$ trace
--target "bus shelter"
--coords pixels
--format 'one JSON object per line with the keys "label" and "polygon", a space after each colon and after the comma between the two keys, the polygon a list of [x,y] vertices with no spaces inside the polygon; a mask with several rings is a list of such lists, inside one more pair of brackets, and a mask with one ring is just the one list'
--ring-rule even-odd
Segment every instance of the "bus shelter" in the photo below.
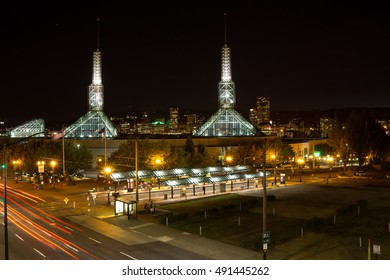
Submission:
{"label": "bus shelter", "polygon": [[127,215],[128,219],[135,218],[137,217],[137,202],[135,201],[126,201],[118,199],[116,201],[115,199],[114,206],[115,216],[123,215]]}

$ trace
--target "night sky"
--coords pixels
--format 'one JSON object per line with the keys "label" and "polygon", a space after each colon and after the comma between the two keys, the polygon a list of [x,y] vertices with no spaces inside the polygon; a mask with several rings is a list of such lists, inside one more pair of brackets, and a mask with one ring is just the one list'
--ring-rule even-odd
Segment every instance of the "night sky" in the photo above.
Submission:
{"label": "night sky", "polygon": [[347,1],[252,1],[246,0],[214,1],[80,1],[69,0],[65,1],[8,1],[1,5],[1,42],[1,103],[0,117],[15,125],[40,116],[48,122],[74,120],[88,112],[88,86],[92,80],[92,53],[97,47],[97,17],[100,17],[100,48],[103,57],[104,111],[109,115],[133,110],[140,111],[167,110],[171,107],[179,107],[180,111],[217,110],[217,90],[221,69],[221,48],[224,36],[224,11],[227,12],[227,40],[232,54],[232,78],[236,85],[237,110],[245,115],[256,102],[256,96],[270,96],[272,110],[320,110],[351,107],[390,107],[390,8],[378,1]]}

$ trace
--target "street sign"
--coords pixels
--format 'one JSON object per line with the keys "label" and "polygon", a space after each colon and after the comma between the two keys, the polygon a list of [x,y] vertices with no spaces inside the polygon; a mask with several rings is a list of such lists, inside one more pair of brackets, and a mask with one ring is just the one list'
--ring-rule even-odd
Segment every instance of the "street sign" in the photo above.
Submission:
{"label": "street sign", "polygon": [[69,199],[68,198],[64,198],[64,200],[63,200],[65,203],[66,205],[69,201]]}
{"label": "street sign", "polygon": [[270,231],[268,231],[262,234],[262,243],[265,244],[269,243],[270,241]]}

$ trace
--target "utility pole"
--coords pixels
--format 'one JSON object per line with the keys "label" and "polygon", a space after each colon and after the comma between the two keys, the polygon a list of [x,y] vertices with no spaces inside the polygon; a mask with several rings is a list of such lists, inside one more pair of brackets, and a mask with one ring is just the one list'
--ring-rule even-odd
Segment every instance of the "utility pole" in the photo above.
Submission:
{"label": "utility pole", "polygon": [[3,170],[4,186],[4,199],[3,203],[4,207],[4,247],[5,251],[4,256],[5,254],[5,260],[9,260],[8,240],[8,226],[7,207],[7,158],[7,149],[6,144],[4,144],[3,149],[3,162],[2,166]]}
{"label": "utility pole", "polygon": [[135,178],[136,190],[136,202],[140,201],[139,200],[139,185],[138,168],[138,139],[135,139],[135,168],[136,174]]}
{"label": "utility pole", "polygon": [[265,138],[263,145],[263,175],[262,179],[263,195],[263,227],[262,231],[263,249],[263,260],[267,260],[267,243],[264,243],[264,237],[267,231],[267,224],[266,226],[267,219],[267,215],[266,211],[267,207],[267,200],[266,196],[267,196],[266,176],[266,142],[267,140]]}
{"label": "utility pole", "polygon": [[64,127],[62,124],[62,155],[63,175],[65,178],[66,180],[67,178],[67,177],[65,173],[66,172],[65,161],[65,146],[64,131]]}
{"label": "utility pole", "polygon": [[[4,194],[3,198],[4,212],[3,218],[4,216],[4,246],[5,252],[4,256],[5,260],[9,260],[9,254],[8,233],[8,218],[7,191],[7,146],[5,143],[3,146],[3,164],[2,162],[3,174]],[[19,143],[34,136],[43,134],[41,133],[43,132],[39,132],[29,136],[12,143],[8,145],[8,147]]]}

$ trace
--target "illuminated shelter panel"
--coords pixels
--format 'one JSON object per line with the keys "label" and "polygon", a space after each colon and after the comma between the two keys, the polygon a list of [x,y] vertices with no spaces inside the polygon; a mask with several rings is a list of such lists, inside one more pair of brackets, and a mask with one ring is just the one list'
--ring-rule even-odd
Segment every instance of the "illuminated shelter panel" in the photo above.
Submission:
{"label": "illuminated shelter panel", "polygon": [[255,127],[247,121],[237,112],[233,109],[226,109],[220,108],[215,114],[211,116],[205,124],[201,126],[198,130],[194,132],[193,136],[204,136],[208,137],[225,136],[254,136],[259,134]]}
{"label": "illuminated shelter panel", "polygon": [[11,130],[10,135],[11,138],[16,138],[37,137],[45,137],[45,124],[43,119],[33,119],[33,120],[26,122],[22,125],[18,126]]}
{"label": "illuminated shelter panel", "polygon": [[75,123],[65,129],[64,134],[64,138],[103,138],[105,133],[106,138],[112,138],[118,136],[117,130],[115,127],[104,113],[103,111],[89,111],[89,112],[76,121]]}

